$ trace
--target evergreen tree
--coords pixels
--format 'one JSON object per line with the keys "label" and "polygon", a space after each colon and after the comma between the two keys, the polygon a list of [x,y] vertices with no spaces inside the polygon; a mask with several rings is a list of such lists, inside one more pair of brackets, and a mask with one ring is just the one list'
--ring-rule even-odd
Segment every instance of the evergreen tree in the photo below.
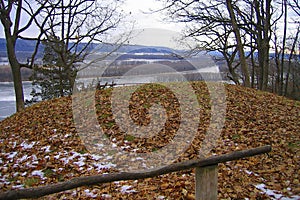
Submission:
{"label": "evergreen tree", "polygon": [[32,84],[34,88],[32,94],[35,100],[38,98],[43,100],[72,95],[73,84],[76,78],[77,70],[74,65],[72,57],[72,53],[66,50],[64,42],[57,37],[54,36],[43,42],[44,48],[43,65],[36,65],[33,70],[32,80]]}

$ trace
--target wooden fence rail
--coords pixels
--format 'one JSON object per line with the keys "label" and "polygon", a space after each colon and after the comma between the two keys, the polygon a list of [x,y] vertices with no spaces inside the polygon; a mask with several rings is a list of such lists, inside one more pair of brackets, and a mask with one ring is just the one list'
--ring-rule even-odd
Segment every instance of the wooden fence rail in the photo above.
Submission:
{"label": "wooden fence rail", "polygon": [[271,150],[271,146],[264,146],[252,149],[233,152],[228,154],[214,156],[204,159],[191,160],[183,162],[176,163],[149,171],[137,172],[132,173],[128,172],[124,172],[91,176],[73,178],[73,179],[66,181],[39,187],[21,189],[17,190],[11,190],[1,193],[0,194],[0,199],[15,199],[36,198],[55,193],[61,192],[83,186],[88,186],[98,184],[124,180],[132,180],[143,179],[178,171],[196,168],[196,200],[204,199],[206,200],[217,199],[217,167],[218,163],[222,163],[243,158],[257,155],[270,152]]}

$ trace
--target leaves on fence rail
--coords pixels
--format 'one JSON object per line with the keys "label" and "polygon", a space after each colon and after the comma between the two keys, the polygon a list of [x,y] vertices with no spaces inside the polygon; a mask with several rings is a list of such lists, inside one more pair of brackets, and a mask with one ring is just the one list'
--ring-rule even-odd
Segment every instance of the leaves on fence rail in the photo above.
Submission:
{"label": "leaves on fence rail", "polygon": [[[266,145],[272,145],[272,152],[268,155],[264,155],[221,164],[219,168],[219,198],[229,198],[234,199],[247,198],[251,199],[289,196],[300,195],[299,171],[300,143],[300,103],[268,93],[258,91],[238,86],[226,85],[227,109],[225,125],[217,147],[212,150],[212,154],[219,154]],[[109,162],[113,152],[106,152],[100,155],[87,151],[76,131],[72,117],[71,98],[62,98],[43,102],[35,105],[0,122],[0,187],[2,192],[11,189],[25,188],[58,182],[80,176],[114,172],[114,164]],[[132,104],[131,115],[138,124],[147,124],[148,107],[154,102],[159,101],[167,109],[168,121],[165,128],[156,136],[149,138],[139,138],[122,133],[115,122],[109,106],[110,90],[99,91],[96,95],[96,105],[99,123],[104,130],[108,139],[115,145],[122,147],[128,151],[136,149],[140,151],[148,152],[155,151],[172,139],[178,127],[178,120],[180,116],[176,102],[171,93],[155,86],[155,91],[160,90],[166,96],[157,96],[151,93],[150,87],[145,87],[151,99],[137,93],[132,96],[140,103]],[[188,170],[143,180],[131,181],[122,181],[90,187],[84,187],[44,197],[48,199],[65,198],[69,199],[98,197],[100,199],[149,199],[154,197],[158,199],[194,199],[194,175],[192,170]],[[204,83],[196,82],[192,84],[196,91],[201,109],[199,114],[200,122],[197,135],[192,144],[177,161],[181,161],[196,158],[209,122],[210,114],[209,94]],[[91,142],[98,142],[90,138]]]}

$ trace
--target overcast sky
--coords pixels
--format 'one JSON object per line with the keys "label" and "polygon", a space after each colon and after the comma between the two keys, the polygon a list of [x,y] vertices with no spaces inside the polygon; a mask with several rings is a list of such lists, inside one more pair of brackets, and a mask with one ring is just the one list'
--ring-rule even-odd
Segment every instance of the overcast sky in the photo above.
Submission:
{"label": "overcast sky", "polygon": [[[175,31],[180,31],[178,24],[176,25],[175,23],[163,22],[163,17],[160,13],[155,13],[149,14],[151,9],[156,9],[161,8],[162,4],[162,3],[156,0],[125,0],[125,2],[121,8],[125,11],[123,12],[131,13],[128,18],[129,20],[134,21],[135,21],[135,27],[136,29],[147,28],[161,28],[170,30]],[[0,26],[0,37],[4,39],[4,34],[2,26]],[[35,32],[34,31],[33,29],[29,31],[27,31],[26,35],[30,35]]]}
{"label": "overcast sky", "polygon": [[124,10],[130,11],[132,16],[131,18],[135,19],[137,24],[137,28],[162,28],[171,30],[176,31],[180,31],[178,24],[163,21],[164,16],[162,14],[158,13],[150,13],[150,9],[154,10],[162,8],[163,4],[160,2],[156,0],[126,0],[126,2],[123,6]]}

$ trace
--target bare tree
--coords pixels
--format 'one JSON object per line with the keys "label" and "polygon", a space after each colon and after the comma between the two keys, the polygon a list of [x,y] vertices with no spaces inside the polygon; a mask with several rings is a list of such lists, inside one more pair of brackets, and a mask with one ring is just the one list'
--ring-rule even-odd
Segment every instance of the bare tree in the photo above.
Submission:
{"label": "bare tree", "polygon": [[[272,19],[274,12],[271,0],[251,0],[239,1],[227,0],[227,8],[231,3],[232,9],[231,19],[232,21],[232,25],[236,30],[243,31],[246,35],[244,38],[251,41],[249,46],[247,46],[251,48],[251,54],[257,52],[258,62],[257,64],[254,62],[255,55],[252,55],[252,80],[252,84],[254,87],[255,68],[257,65],[259,69],[258,76],[258,88],[262,90],[268,90],[269,70],[269,57],[271,34],[271,28],[275,22],[272,21],[277,21],[277,18]],[[240,20],[235,23],[234,20],[234,13],[237,20],[238,19]],[[238,43],[240,37],[236,37]],[[244,49],[246,46],[244,44]],[[243,58],[240,60],[243,61]]]}
{"label": "bare tree", "polygon": [[274,60],[276,68],[276,74],[274,74],[275,80],[275,84],[274,92],[280,95],[288,96],[293,98],[297,98],[297,86],[299,78],[299,74],[297,68],[299,57],[296,55],[299,55],[298,47],[299,41],[299,24],[300,8],[298,0],[282,0],[278,2],[279,7],[278,12],[280,21],[275,21],[273,32],[273,40],[275,53]]}
{"label": "bare tree", "polygon": [[[63,59],[66,52],[76,52],[71,60],[64,60],[64,65],[69,65],[83,58],[86,51],[90,44],[113,29],[117,26],[120,21],[121,17],[116,6],[119,1],[115,0],[107,1],[96,0],[90,1],[77,0],[73,1],[56,0],[52,1],[38,1],[20,0],[6,1],[2,0],[0,3],[0,18],[5,34],[9,62],[12,70],[16,99],[16,103],[17,111],[24,109],[24,98],[20,68],[23,67],[33,68],[35,57],[38,51],[38,47],[42,40],[51,38],[49,36],[58,36],[64,43],[64,48],[58,52]],[[27,63],[21,63],[16,56],[16,43],[19,38],[34,40],[36,41],[36,48],[31,57]],[[24,33],[32,27],[37,28],[37,34],[30,38],[24,36]],[[87,42],[85,47],[80,46],[80,42]],[[26,20],[26,22],[21,20],[21,17]]]}
{"label": "bare tree", "polygon": [[[39,3],[34,3],[30,1],[24,0],[6,1],[2,0],[0,3],[0,17],[1,23],[3,27],[5,35],[8,58],[12,71],[15,92],[16,100],[16,107],[17,111],[24,109],[24,98],[22,82],[21,73],[21,67],[32,67],[31,63],[20,63],[16,55],[16,43],[19,38],[24,38],[23,33],[27,30],[33,26],[37,26],[36,21],[37,16],[40,14],[41,10],[49,6],[46,0]],[[27,23],[25,25],[21,25],[21,16],[24,17],[28,17]],[[39,33],[35,39],[41,38],[44,33]],[[46,15],[44,21],[41,25],[49,19]],[[33,3],[37,7],[33,8]]]}
{"label": "bare tree", "polygon": [[292,42],[290,52],[288,59],[288,63],[287,70],[286,74],[285,81],[284,95],[287,96],[288,94],[289,82],[290,78],[291,70],[293,63],[294,62],[296,62],[295,57],[296,55],[297,57],[296,47],[299,42],[300,26],[298,26],[296,33],[294,37],[293,39],[292,37]]}
{"label": "bare tree", "polygon": [[[167,10],[167,14],[171,16],[171,18],[178,22],[186,22],[188,31],[184,34],[188,37],[194,38],[198,43],[198,50],[218,51],[222,53],[227,63],[231,78],[237,84],[241,79],[244,85],[249,87],[251,86],[250,79],[249,67],[246,61],[251,55],[254,59],[253,53],[257,50],[259,54],[265,54],[269,47],[267,42],[270,38],[269,26],[267,22],[269,20],[266,17],[265,8],[257,10],[254,6],[254,1],[247,0],[245,1],[234,1],[230,0],[226,1],[217,0],[209,1],[201,1],[193,0],[187,1],[165,0],[165,7],[161,10]],[[268,67],[264,67],[263,62],[266,66],[268,62],[268,56],[260,55],[260,64],[255,66],[261,66],[260,74],[261,81],[259,81],[261,84],[260,88],[262,88],[263,77],[268,77]],[[233,61],[236,61],[236,56],[238,53],[238,65],[234,66]],[[250,50],[250,54],[246,55],[245,50],[248,46]],[[254,79],[254,74],[257,70],[253,69],[251,77]],[[255,6],[262,6],[261,1]],[[266,6],[266,10],[270,8],[270,6]],[[254,80],[252,80],[252,85],[254,85]],[[255,20],[258,16],[259,20]],[[256,43],[260,42],[260,46]],[[240,75],[237,71],[241,71]],[[265,14],[262,17],[261,13]],[[240,66],[239,70],[236,69]]]}
{"label": "bare tree", "polygon": [[[208,46],[210,51],[214,48],[210,47],[218,47],[213,50],[221,49],[215,44],[216,41],[220,41],[219,38],[225,38],[225,28],[231,31],[231,35],[234,34],[234,38],[227,38],[233,45],[224,46],[227,43],[219,43],[219,45],[224,45],[222,49],[228,50],[234,54],[238,53],[240,70],[242,74],[244,85],[249,86],[255,86],[255,73],[257,76],[258,88],[266,91],[268,87],[269,69],[269,54],[271,34],[271,29],[273,22],[272,18],[274,11],[271,0],[231,0],[223,1],[219,0],[205,1],[191,0],[187,1],[169,0],[165,0],[165,7],[161,10],[167,10],[172,19],[179,22],[185,22],[191,33],[186,35],[201,41],[198,46],[205,50]],[[248,64],[246,61],[248,56],[252,58],[251,84]],[[244,52],[247,48],[251,50],[249,56]],[[228,66],[230,73],[234,72],[232,66]],[[231,73],[232,77],[237,77],[237,76]]]}
{"label": "bare tree", "polygon": [[[177,22],[184,22],[186,25],[186,30],[184,33],[184,37],[191,38],[198,44],[190,49],[195,52],[204,50],[210,52],[216,51],[222,54],[228,66],[229,73],[228,78],[229,78],[238,85],[242,79],[244,85],[249,86],[249,76],[248,69],[245,67],[246,63],[240,61],[236,63],[237,54],[239,54],[238,46],[236,40],[235,33],[229,13],[225,2],[217,0],[213,1],[197,1],[195,0],[185,1],[165,0],[165,7],[161,10],[166,10],[168,15]],[[239,41],[241,46],[250,45],[243,42],[247,42],[244,32],[239,34],[240,37],[244,38]],[[242,76],[238,71],[243,71]]]}
{"label": "bare tree", "polygon": [[292,0],[288,1],[286,0],[285,2],[286,6],[292,9],[293,13],[288,13],[295,17],[295,19],[290,22],[286,21],[284,22],[287,23],[291,23],[295,25],[297,27],[295,31],[292,32],[290,37],[289,38],[289,44],[285,45],[288,47],[289,56],[288,54],[287,65],[287,69],[285,78],[285,82],[284,95],[287,96],[300,100],[299,90],[300,92],[300,69],[299,71],[300,59],[299,55],[300,49],[300,41],[299,37],[300,31],[300,23],[299,19],[300,15],[300,2],[297,0]]}
{"label": "bare tree", "polygon": [[[54,6],[44,10],[41,14],[46,16],[50,15],[50,19],[43,28],[46,28],[45,35],[45,39],[52,54],[55,54],[55,62],[51,64],[51,58],[47,59],[47,68],[52,69],[58,68],[61,70],[55,70],[58,72],[63,72],[65,76],[61,74],[56,77],[59,79],[67,79],[65,80],[58,80],[60,83],[56,94],[63,96],[66,94],[71,94],[77,73],[81,68],[75,63],[82,62],[85,58],[93,49],[94,44],[91,42],[103,43],[109,32],[115,30],[125,16],[118,12],[119,1],[88,1],[84,0],[68,1],[61,0],[58,7],[56,4],[51,4]],[[38,66],[41,68],[46,68],[43,66]]]}

